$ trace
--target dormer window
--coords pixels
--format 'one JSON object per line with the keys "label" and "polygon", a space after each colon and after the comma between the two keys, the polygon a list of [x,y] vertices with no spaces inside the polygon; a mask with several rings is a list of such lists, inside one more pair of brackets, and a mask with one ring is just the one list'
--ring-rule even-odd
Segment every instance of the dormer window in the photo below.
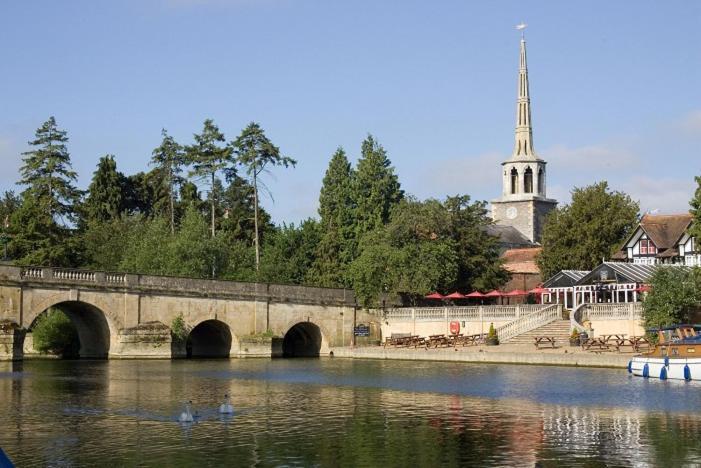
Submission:
{"label": "dormer window", "polygon": [[653,242],[651,240],[647,239],[641,239],[640,242],[640,254],[643,255],[656,255],[657,253],[657,249]]}

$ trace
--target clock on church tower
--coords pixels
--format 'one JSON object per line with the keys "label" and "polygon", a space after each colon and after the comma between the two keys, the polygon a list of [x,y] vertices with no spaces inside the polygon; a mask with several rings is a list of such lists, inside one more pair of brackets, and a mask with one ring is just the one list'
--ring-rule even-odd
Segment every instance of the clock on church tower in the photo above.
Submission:
{"label": "clock on church tower", "polygon": [[520,46],[520,58],[514,151],[511,157],[502,163],[502,196],[492,202],[492,217],[496,224],[504,226],[512,226],[533,243],[540,242],[545,217],[557,204],[556,200],[548,199],[546,195],[546,162],[538,156],[534,150],[531,121],[531,112],[525,40],[522,35]]}

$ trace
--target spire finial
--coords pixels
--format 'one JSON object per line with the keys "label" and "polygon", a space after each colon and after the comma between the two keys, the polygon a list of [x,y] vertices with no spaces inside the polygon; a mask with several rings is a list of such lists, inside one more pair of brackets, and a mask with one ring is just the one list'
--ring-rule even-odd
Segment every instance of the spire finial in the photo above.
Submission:
{"label": "spire finial", "polygon": [[515,27],[522,32],[522,36],[520,47],[519,74],[517,100],[517,111],[514,152],[511,158],[518,159],[537,159],[533,145],[531,121],[531,112],[529,90],[526,50],[526,43],[523,36],[523,32],[527,25],[523,22]]}
{"label": "spire finial", "polygon": [[521,31],[521,39],[524,40],[525,40],[525,30],[528,25],[522,21],[520,24],[516,25],[515,29]]}

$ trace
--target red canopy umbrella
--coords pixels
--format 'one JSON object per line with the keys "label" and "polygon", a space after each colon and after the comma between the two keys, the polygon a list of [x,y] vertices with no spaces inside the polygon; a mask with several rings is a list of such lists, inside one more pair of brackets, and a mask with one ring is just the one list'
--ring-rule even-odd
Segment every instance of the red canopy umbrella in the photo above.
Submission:
{"label": "red canopy umbrella", "polygon": [[528,294],[528,292],[521,290],[516,289],[508,292],[505,294],[503,295],[511,297],[518,296],[523,296]]}
{"label": "red canopy umbrella", "polygon": [[482,298],[486,295],[478,291],[473,291],[465,296],[465,297],[470,298]]}
{"label": "red canopy umbrella", "polygon": [[484,297],[502,297],[504,294],[501,292],[497,290],[492,290],[484,295]]}
{"label": "red canopy umbrella", "polygon": [[466,296],[456,291],[444,297],[447,299],[462,299],[466,297]]}
{"label": "red canopy umbrella", "polygon": [[636,292],[648,292],[652,289],[650,285],[644,284],[635,289]]}
{"label": "red canopy umbrella", "polygon": [[445,297],[439,293],[435,292],[425,296],[425,298],[430,299],[442,299]]}
{"label": "red canopy umbrella", "polygon": [[544,288],[539,286],[537,287],[532,289],[528,291],[528,293],[537,294],[546,294],[551,292],[546,288]]}

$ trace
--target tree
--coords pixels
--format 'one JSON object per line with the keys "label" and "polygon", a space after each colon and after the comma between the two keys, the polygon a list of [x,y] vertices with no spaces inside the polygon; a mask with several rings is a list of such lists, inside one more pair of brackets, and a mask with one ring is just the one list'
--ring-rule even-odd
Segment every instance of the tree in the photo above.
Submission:
{"label": "tree", "polygon": [[332,157],[324,177],[319,198],[319,207],[321,238],[315,253],[316,259],[310,274],[310,280],[315,284],[328,287],[351,286],[347,274],[348,267],[355,257],[355,239],[354,234],[355,222],[353,218],[353,181],[354,173],[343,149],[339,147]]}
{"label": "tree", "polygon": [[160,216],[155,218],[144,218],[138,229],[133,230],[129,237],[124,255],[119,265],[119,270],[128,272],[158,275],[167,275],[171,273],[170,268],[172,263],[170,247],[174,235],[170,232],[168,220]]}
{"label": "tree", "polygon": [[236,157],[237,162],[243,166],[251,180],[253,190],[254,212],[254,239],[256,266],[256,271],[260,271],[260,245],[259,222],[259,176],[271,166],[280,166],[287,167],[296,165],[296,161],[289,157],[281,155],[279,149],[267,138],[259,124],[251,122],[232,144]]}
{"label": "tree", "polygon": [[133,247],[130,243],[143,228],[145,220],[141,214],[131,215],[122,214],[123,216],[102,222],[94,221],[89,222],[81,234],[81,251],[83,256],[80,266],[91,269],[111,271],[119,270],[125,254]]}
{"label": "tree", "polygon": [[646,327],[661,327],[690,321],[690,313],[701,307],[701,268],[695,267],[690,269],[670,266],[660,266],[653,274],[650,282],[651,290],[643,300],[643,318]]}
{"label": "tree", "polygon": [[350,271],[356,295],[364,306],[371,306],[382,293],[407,295],[411,299],[433,290],[444,290],[457,281],[458,269],[457,244],[452,237],[451,217],[447,209],[437,200],[418,201],[410,198],[404,200],[396,206],[388,224],[366,234],[361,240],[359,257],[351,264]]}
{"label": "tree", "polygon": [[168,248],[168,254],[169,262],[167,270],[168,274],[180,276],[202,278],[216,278],[222,276],[226,267],[228,258],[227,253],[227,248],[219,234],[213,238],[209,236],[207,223],[199,211],[191,207],[186,212],[181,222],[180,229],[172,239]]}
{"label": "tree", "polygon": [[23,193],[24,197],[32,197],[37,201],[37,205],[46,211],[46,215],[52,218],[72,220],[76,203],[80,197],[80,193],[74,185],[77,179],[77,175],[72,169],[69,154],[66,147],[68,139],[66,132],[58,129],[55,119],[52,115],[35,133],[35,139],[27,143],[35,149],[23,153],[23,165],[20,170],[21,179],[17,184],[27,186]]}
{"label": "tree", "polygon": [[209,185],[210,189],[209,195],[211,212],[211,237],[215,238],[215,219],[216,199],[214,189],[215,182],[218,172],[227,167],[231,162],[232,149],[228,146],[221,146],[218,144],[226,141],[224,135],[214,123],[211,119],[206,119],[204,123],[202,133],[194,135],[195,140],[195,144],[186,147],[187,161],[192,167],[189,175],[198,179]]}
{"label": "tree", "polygon": [[55,308],[51,308],[37,319],[32,331],[34,349],[42,353],[49,353],[59,355],[64,358],[69,357],[77,357],[79,354],[80,343],[77,331],[67,315],[59,309]]}
{"label": "tree", "polygon": [[360,239],[365,233],[370,232],[389,222],[392,208],[398,204],[403,197],[403,192],[397,177],[383,147],[377,143],[371,134],[362,142],[361,157],[358,162],[353,187],[353,200],[355,209],[354,216],[356,224],[356,239]]}
{"label": "tree", "polygon": [[690,211],[693,217],[692,225],[689,231],[690,234],[701,241],[701,176],[696,176],[695,179],[697,186],[693,197],[690,201],[691,210]]}
{"label": "tree", "polygon": [[163,176],[162,182],[168,193],[169,205],[168,209],[169,213],[171,233],[175,233],[175,209],[176,187],[182,184],[183,180],[179,175],[182,171],[182,167],[185,162],[185,154],[182,147],[169,135],[165,129],[162,129],[162,141],[159,147],[153,150],[152,155],[151,164],[155,165]]}
{"label": "tree", "polygon": [[639,205],[623,192],[609,190],[607,182],[603,181],[583,188],[575,188],[572,192],[572,203],[553,210],[547,217],[543,230],[542,241],[543,249],[537,260],[542,276],[547,278],[564,269],[590,270],[613,253],[637,225],[639,217]]}
{"label": "tree", "polygon": [[113,155],[107,155],[99,159],[98,165],[88,189],[88,195],[83,206],[83,210],[87,221],[94,221],[101,222],[111,220],[119,217],[124,210],[126,206],[123,193],[124,176],[118,172],[115,160]]}
{"label": "tree", "polygon": [[[254,247],[255,242],[255,216],[254,193],[252,185],[246,180],[234,172],[228,171],[227,175],[228,185],[223,193],[221,204],[224,214],[220,227],[228,242],[243,241]],[[258,206],[258,229],[261,245],[265,244],[265,238],[268,232],[272,232],[274,228],[270,216],[263,207]]]}
{"label": "tree", "polygon": [[314,256],[320,236],[319,223],[312,219],[307,219],[297,227],[293,224],[285,225],[269,234],[263,247],[260,270],[260,279],[267,282],[294,284],[305,284],[310,269],[314,261]]}
{"label": "tree", "polygon": [[456,281],[449,289],[465,291],[495,289],[508,282],[510,274],[502,267],[502,262],[500,258],[499,239],[489,234],[486,229],[492,222],[488,215],[484,202],[478,202],[470,203],[470,197],[457,195],[446,199],[443,205],[449,213],[451,237],[456,243],[456,253],[458,261],[458,272]]}
{"label": "tree", "polygon": [[20,198],[15,195],[13,191],[5,191],[2,199],[0,199],[0,242],[2,250],[2,259],[7,260],[7,245],[10,240],[10,220],[12,215],[19,207],[21,203]]}

